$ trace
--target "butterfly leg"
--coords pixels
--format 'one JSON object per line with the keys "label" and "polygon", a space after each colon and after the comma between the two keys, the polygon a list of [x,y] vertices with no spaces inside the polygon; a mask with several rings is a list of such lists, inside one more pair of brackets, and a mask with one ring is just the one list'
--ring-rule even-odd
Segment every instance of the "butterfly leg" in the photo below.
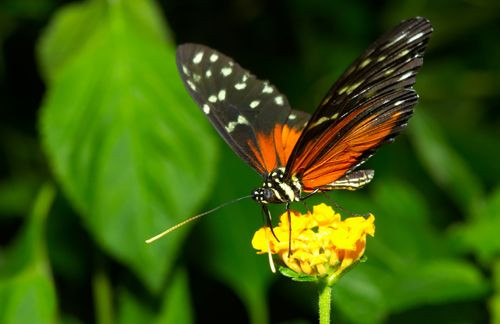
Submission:
{"label": "butterfly leg", "polygon": [[265,204],[262,204],[262,209],[266,223],[266,225],[270,230],[274,237],[279,243],[280,241],[277,237],[273,229],[272,222],[272,218],[271,214],[269,210]]}
{"label": "butterfly leg", "polygon": [[331,198],[327,193],[327,191],[321,191],[321,192],[325,197],[331,203],[335,206],[335,209],[340,210],[347,213],[351,216],[354,216],[355,214],[343,207],[338,203]]}
{"label": "butterfly leg", "polygon": [[318,192],[319,192],[319,189],[315,189],[315,190],[311,192],[303,197],[300,198],[301,201],[303,201],[309,198]]}
{"label": "butterfly leg", "polygon": [[347,209],[343,207],[328,196],[326,191],[322,191],[321,193],[334,205],[337,210],[342,210],[342,211],[347,213],[351,216],[360,216],[367,217],[370,215],[368,214],[360,214],[354,213]]}

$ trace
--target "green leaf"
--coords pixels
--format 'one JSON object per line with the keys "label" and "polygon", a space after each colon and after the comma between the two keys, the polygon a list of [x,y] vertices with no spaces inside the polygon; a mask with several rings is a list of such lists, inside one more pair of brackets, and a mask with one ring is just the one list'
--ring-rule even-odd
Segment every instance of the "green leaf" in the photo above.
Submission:
{"label": "green leaf", "polygon": [[87,1],[68,4],[57,11],[52,20],[40,38],[37,48],[40,68],[43,76],[49,81],[53,80],[62,67],[66,66],[84,47],[88,45],[101,23],[102,8],[103,4],[99,1]]}
{"label": "green leaf", "polygon": [[333,313],[335,314],[337,307],[352,323],[376,323],[381,321],[388,313],[388,308],[386,302],[386,298],[383,291],[377,286],[375,281],[362,271],[357,271],[365,265],[359,265],[340,279],[333,287]]}
{"label": "green leaf", "polygon": [[383,291],[390,309],[398,311],[427,303],[440,303],[468,298],[473,298],[485,292],[485,284],[484,279],[478,270],[468,263],[459,259],[451,259],[451,251],[447,247],[447,237],[438,233],[431,225],[430,220],[431,214],[422,195],[410,185],[397,181],[385,181],[376,184],[374,196],[378,206],[375,210],[377,231],[374,239],[368,241],[367,253],[371,260],[365,264],[379,268],[372,272],[373,279]]}
{"label": "green leaf", "polygon": [[484,296],[488,292],[489,286],[479,270],[466,262],[458,260],[448,259],[441,259],[437,260],[429,260],[419,264],[405,272],[400,272],[392,287],[386,291],[391,309],[398,311],[410,308],[416,305],[429,304],[441,304],[453,301],[460,301],[466,299],[473,299]]}
{"label": "green leaf", "polygon": [[500,227],[500,185],[494,191],[486,200],[484,204],[476,210],[477,215],[467,222],[455,228],[451,235],[459,238],[466,251],[473,251],[483,263],[488,263],[493,262],[500,253],[500,241],[498,238],[498,230]]}
{"label": "green leaf", "polygon": [[48,263],[44,238],[45,222],[55,195],[55,190],[52,184],[46,184],[39,192],[28,222],[13,244],[0,258],[0,322],[8,324],[25,323],[52,323],[56,320],[57,310],[56,294]]}
{"label": "green leaf", "polygon": [[189,285],[188,279],[186,271],[181,269],[175,272],[164,295],[160,312],[156,317],[155,322],[159,324],[164,323],[194,323],[193,310],[190,304]]}
{"label": "green leaf", "polygon": [[118,294],[118,302],[117,323],[123,324],[148,323],[193,323],[193,311],[191,308],[190,303],[188,279],[185,271],[181,269],[174,272],[169,281],[168,286],[162,296],[160,308],[157,312],[149,301],[134,294],[132,292],[124,288],[119,289]]}
{"label": "green leaf", "polygon": [[[448,248],[448,238],[435,230],[431,225],[431,213],[422,195],[409,184],[397,180],[381,179],[372,186],[373,194],[373,202],[358,195],[346,195],[345,199],[358,210],[371,210],[376,218],[376,229],[375,238],[368,238],[366,250],[368,261],[355,267],[338,281],[338,285],[345,288],[347,295],[356,293],[355,287],[343,286],[346,279],[359,275],[379,292],[380,296],[374,293],[365,295],[365,303],[382,303],[383,307],[376,312],[376,321],[390,312],[406,310],[420,305],[431,304],[438,304],[466,299],[477,298],[486,292],[487,284],[480,271],[466,261],[453,257],[452,250]],[[350,303],[350,298],[338,298],[338,307],[349,317],[365,319],[362,315],[350,314],[352,308],[343,303]],[[376,298],[383,298],[382,302]]]}
{"label": "green leaf", "polygon": [[[106,23],[109,6],[105,1],[97,0],[90,0],[83,2],[71,3],[63,7],[57,12],[41,37],[37,47],[39,62],[42,73],[48,81],[52,81],[61,69],[68,64],[90,43],[95,41],[94,37],[98,37],[99,31]],[[166,42],[168,32],[162,17],[159,15],[160,11],[154,2],[148,1],[120,1],[122,9],[130,20],[128,21],[141,36],[149,38],[153,41]]]}
{"label": "green leaf", "polygon": [[149,323],[154,319],[154,312],[150,305],[144,304],[142,300],[136,296],[126,289],[122,288],[118,293],[118,302],[117,323],[122,324]]}
{"label": "green leaf", "polygon": [[17,177],[7,181],[0,183],[0,217],[4,217],[11,214],[22,214],[28,211],[26,206],[29,206],[28,202],[32,201],[36,191],[36,186],[38,185],[38,181],[29,177]]}
{"label": "green leaf", "polygon": [[480,204],[483,194],[483,189],[479,180],[463,159],[448,145],[444,136],[439,129],[439,125],[426,115],[422,109],[413,117],[410,129],[410,134],[419,157],[421,161],[435,181],[439,185],[446,191],[455,202],[459,206],[466,212],[473,210]]}
{"label": "green leaf", "polygon": [[375,246],[370,250],[377,258],[395,270],[415,261],[443,254],[443,244],[438,244],[439,236],[430,223],[430,212],[422,195],[409,184],[396,180],[384,179],[374,185],[373,197],[376,204],[372,209],[376,218],[376,239],[372,241]]}
{"label": "green leaf", "polygon": [[[141,1],[140,6],[131,0],[91,3],[78,14],[89,15],[97,21],[83,44],[72,53],[65,53],[66,63],[57,67],[47,64],[52,80],[42,108],[41,127],[44,145],[52,166],[67,195],[82,216],[94,239],[116,258],[130,267],[145,281],[149,289],[158,291],[178,248],[184,230],[177,231],[165,239],[150,245],[143,243],[146,239],[193,213],[210,188],[214,174],[215,146],[203,115],[189,97],[178,76],[175,61],[174,48],[160,39],[157,25],[146,21],[154,10],[150,1]],[[59,42],[42,42],[42,62],[49,62]],[[70,35],[62,36],[65,31],[57,29],[57,20],[45,38],[70,39]],[[69,29],[78,29],[78,24]]]}
{"label": "green leaf", "polygon": [[290,278],[294,281],[301,282],[311,282],[318,281],[318,279],[316,276],[312,276],[298,273],[286,267],[280,266],[279,269],[280,273],[285,276]]}

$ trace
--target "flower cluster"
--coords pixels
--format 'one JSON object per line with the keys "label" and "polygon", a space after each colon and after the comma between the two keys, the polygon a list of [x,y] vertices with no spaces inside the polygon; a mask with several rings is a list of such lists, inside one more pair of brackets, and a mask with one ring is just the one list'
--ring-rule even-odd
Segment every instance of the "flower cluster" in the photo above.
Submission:
{"label": "flower cluster", "polygon": [[255,233],[252,242],[252,246],[257,249],[259,254],[268,253],[268,248],[272,254],[277,254],[289,268],[297,273],[316,276],[323,276],[336,277],[363,256],[366,244],[366,235],[375,236],[374,216],[370,214],[368,218],[360,217],[352,217],[342,220],[340,214],[336,213],[332,208],[324,204],[313,206],[313,211],[302,214],[291,210],[292,234],[291,243],[292,249],[289,254],[289,231],[288,216],[286,212],[281,216],[279,226],[272,228],[278,240],[273,235],[268,227],[263,227]]}

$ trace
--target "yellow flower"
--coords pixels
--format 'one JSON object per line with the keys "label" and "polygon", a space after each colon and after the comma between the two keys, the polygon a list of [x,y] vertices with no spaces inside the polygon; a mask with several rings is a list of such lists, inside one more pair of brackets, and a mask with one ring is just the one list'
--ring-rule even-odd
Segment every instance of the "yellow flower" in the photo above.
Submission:
{"label": "yellow flower", "polygon": [[281,214],[279,226],[272,228],[280,242],[273,236],[270,229],[266,227],[261,228],[253,235],[252,246],[258,250],[258,254],[268,253],[268,247],[272,254],[277,254],[290,269],[296,272],[309,275],[337,277],[343,271],[362,257],[366,246],[366,234],[374,236],[375,228],[374,223],[375,217],[370,214],[368,218],[360,217],[351,217],[342,221],[340,214],[336,213],[331,207],[324,204],[313,206],[313,211],[302,214],[291,210],[292,236],[292,250],[289,254],[289,229],[287,213]]}

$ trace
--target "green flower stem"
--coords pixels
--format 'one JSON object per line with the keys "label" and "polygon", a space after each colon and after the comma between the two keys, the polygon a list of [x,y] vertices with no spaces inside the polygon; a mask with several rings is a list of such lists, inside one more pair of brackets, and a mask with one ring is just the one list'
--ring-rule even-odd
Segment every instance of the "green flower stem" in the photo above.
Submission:
{"label": "green flower stem", "polygon": [[332,286],[325,283],[321,283],[319,291],[319,324],[331,324],[331,307],[332,299],[331,301],[332,293]]}

